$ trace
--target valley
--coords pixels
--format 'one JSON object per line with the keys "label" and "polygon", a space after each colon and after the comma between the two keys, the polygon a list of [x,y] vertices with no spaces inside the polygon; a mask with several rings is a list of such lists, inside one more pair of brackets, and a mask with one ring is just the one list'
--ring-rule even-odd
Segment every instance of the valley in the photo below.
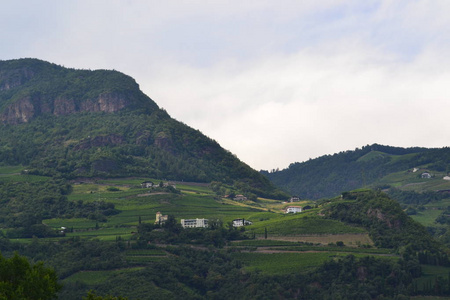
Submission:
{"label": "valley", "polygon": [[[394,248],[377,247],[370,236],[371,232],[364,227],[327,217],[323,213],[330,203],[341,203],[338,198],[324,202],[308,200],[303,200],[294,204],[312,208],[296,214],[285,214],[283,208],[293,204],[284,201],[262,198],[253,201],[242,202],[219,196],[208,185],[177,182],[173,190],[162,191],[158,184],[153,188],[142,188],[141,183],[151,181],[163,186],[165,182],[154,178],[135,177],[131,178],[105,178],[75,179],[70,182],[72,189],[66,197],[70,203],[104,203],[113,204],[118,213],[97,218],[70,216],[43,219],[42,223],[58,235],[46,237],[10,238],[10,244],[2,250],[7,254],[9,249],[20,249],[26,253],[37,251],[31,257],[47,257],[37,248],[50,246],[52,255],[60,258],[47,259],[60,275],[64,286],[61,294],[64,299],[78,299],[90,289],[101,291],[113,291],[129,297],[142,297],[142,291],[131,292],[117,282],[114,290],[110,284],[119,278],[125,282],[139,278],[155,264],[167,264],[177,256],[177,249],[189,249],[193,251],[221,253],[233,261],[239,262],[242,272],[256,273],[272,278],[291,275],[306,276],[330,260],[345,259],[349,254],[357,260],[372,257],[397,263],[403,256]],[[219,220],[224,233],[234,232],[235,238],[212,236],[208,239],[195,241],[190,238],[184,240],[158,234],[150,238],[153,242],[143,243],[143,234],[139,228],[144,224],[154,225],[157,211],[176,217],[177,224],[181,219],[194,218],[206,218],[210,220]],[[61,265],[69,258],[62,258],[58,247],[67,251],[79,251],[87,246],[93,249],[104,247],[112,251],[115,262],[104,262],[102,266],[89,264],[75,268]],[[50,177],[23,174],[24,169],[19,167],[2,167],[0,182],[33,183],[49,183]],[[450,269],[441,266],[439,270],[424,263],[425,271],[417,280],[417,290],[425,290],[437,276],[445,276]],[[249,220],[253,224],[243,227],[233,228],[230,223],[237,218]],[[170,298],[170,293],[163,286],[143,287]],[[210,229],[180,229],[184,231],[202,231],[203,235],[211,233]],[[93,256],[86,261],[101,259],[104,249]],[[3,235],[9,237],[9,228],[2,227]]]}

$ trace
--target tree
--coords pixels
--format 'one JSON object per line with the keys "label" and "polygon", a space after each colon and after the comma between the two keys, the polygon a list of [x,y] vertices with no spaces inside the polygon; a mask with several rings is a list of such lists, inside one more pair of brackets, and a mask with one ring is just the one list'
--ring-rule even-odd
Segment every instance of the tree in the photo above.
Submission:
{"label": "tree", "polygon": [[90,290],[92,291],[89,291],[87,296],[82,298],[84,299],[82,300],[126,300],[129,298],[125,298],[120,296],[119,297],[108,295],[103,297],[101,296],[97,296],[95,292],[95,291]]}
{"label": "tree", "polygon": [[41,262],[31,265],[25,257],[21,257],[16,252],[13,257],[6,259],[0,253],[0,299],[3,300],[9,299],[28,300],[43,300],[56,298],[57,292],[62,288],[57,282],[57,277],[55,271],[52,269],[45,267],[43,263]]}

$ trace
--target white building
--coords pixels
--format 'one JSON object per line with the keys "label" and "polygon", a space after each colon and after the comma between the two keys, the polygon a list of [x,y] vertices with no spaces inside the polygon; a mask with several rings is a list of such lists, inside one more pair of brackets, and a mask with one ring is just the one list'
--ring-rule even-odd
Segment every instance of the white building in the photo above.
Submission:
{"label": "white building", "polygon": [[239,227],[243,226],[252,225],[252,222],[248,220],[242,219],[234,219],[232,223],[233,227]]}
{"label": "white building", "polygon": [[181,224],[183,228],[203,228],[208,227],[208,219],[200,219],[196,218],[198,219],[181,219]]}
{"label": "white building", "polygon": [[297,213],[302,212],[302,207],[300,206],[287,206],[285,209],[285,213]]}
{"label": "white building", "polygon": [[248,198],[243,195],[236,195],[233,199],[233,200],[238,201],[246,201],[247,199]]}
{"label": "white building", "polygon": [[154,186],[154,183],[150,181],[144,181],[146,182],[142,182],[141,185],[142,188],[149,188]]}
{"label": "white building", "polygon": [[300,200],[300,198],[296,196],[294,196],[290,198],[290,202],[299,202]]}
{"label": "white building", "polygon": [[429,179],[433,177],[432,176],[430,173],[426,172],[425,172],[421,174],[421,178]]}

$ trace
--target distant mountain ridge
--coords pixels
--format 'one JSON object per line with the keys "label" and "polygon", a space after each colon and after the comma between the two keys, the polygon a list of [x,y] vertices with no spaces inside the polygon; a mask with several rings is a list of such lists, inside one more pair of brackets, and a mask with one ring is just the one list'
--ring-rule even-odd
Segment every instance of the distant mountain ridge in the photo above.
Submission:
{"label": "distant mountain ridge", "polygon": [[[415,168],[420,168],[445,174],[450,171],[450,148],[423,148],[419,147],[407,148],[395,147],[373,144],[358,148],[352,151],[346,151],[330,155],[326,155],[300,163],[294,163],[284,170],[270,172],[266,171],[260,171],[265,175],[276,185],[295,195],[309,199],[316,199],[336,196],[343,192],[365,187],[394,186],[399,184],[390,181],[386,176],[398,172],[409,172]],[[420,174],[411,175],[415,178]]]}
{"label": "distant mountain ridge", "polygon": [[66,176],[66,178],[103,176],[108,177],[142,176],[161,179],[209,182],[218,181],[230,184],[237,180],[249,192],[261,195],[286,195],[278,191],[265,177],[242,162],[216,142],[184,124],[173,119],[151,99],[141,91],[134,79],[117,71],[101,70],[92,71],[70,69],[36,59],[20,59],[0,62],[0,165],[23,165],[33,174]]}

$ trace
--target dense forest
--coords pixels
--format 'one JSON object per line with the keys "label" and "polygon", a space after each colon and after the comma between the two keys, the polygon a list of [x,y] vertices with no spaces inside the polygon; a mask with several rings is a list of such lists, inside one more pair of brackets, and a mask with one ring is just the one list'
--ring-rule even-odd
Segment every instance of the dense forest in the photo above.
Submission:
{"label": "dense forest", "polygon": [[343,201],[337,201],[326,207],[325,214],[331,218],[357,225],[367,228],[370,236],[376,246],[384,248],[392,248],[400,252],[404,258],[409,258],[413,257],[422,263],[441,265],[450,265],[447,250],[443,245],[434,240],[425,227],[414,221],[403,211],[399,203],[394,200],[390,199],[388,195],[382,192],[369,190],[363,190],[356,192],[347,192],[343,194]]}
{"label": "dense forest", "polygon": [[26,165],[28,173],[49,176],[60,176],[68,179],[78,177],[113,177],[142,176],[172,180],[206,182],[216,181],[231,184],[239,182],[255,195],[287,198],[286,194],[275,188],[270,181],[224,149],[215,141],[205,136],[201,132],[171,118],[167,112],[159,108],[151,99],[141,92],[133,79],[119,72],[102,70],[95,71],[70,69],[34,59],[0,61],[0,115],[3,123],[0,127],[0,165]]}
{"label": "dense forest", "polygon": [[308,199],[317,199],[336,196],[343,192],[376,184],[378,180],[391,173],[408,170],[425,164],[430,171],[450,172],[450,148],[433,149],[421,148],[407,148],[393,147],[374,144],[358,148],[353,151],[346,151],[313,159],[300,163],[294,163],[284,170],[260,171],[265,175],[275,184],[292,194]]}

